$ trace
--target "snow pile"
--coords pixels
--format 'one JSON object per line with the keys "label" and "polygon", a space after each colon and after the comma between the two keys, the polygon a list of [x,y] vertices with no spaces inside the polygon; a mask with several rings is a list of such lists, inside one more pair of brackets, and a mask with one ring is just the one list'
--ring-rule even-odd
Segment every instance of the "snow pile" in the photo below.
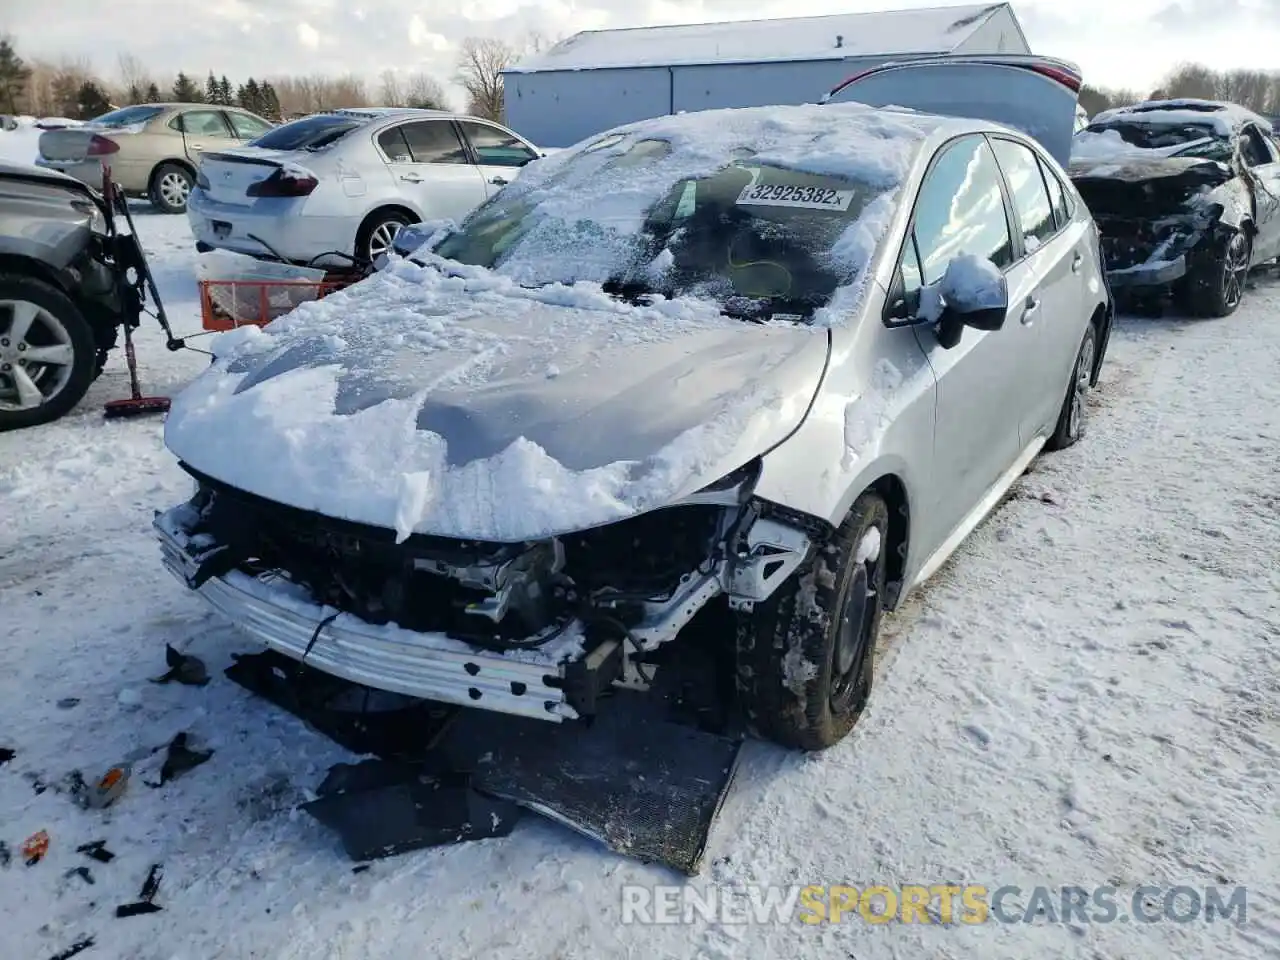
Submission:
{"label": "snow pile", "polygon": [[401,540],[413,531],[490,540],[522,540],[611,521],[668,502],[716,480],[785,436],[802,417],[820,375],[827,347],[822,333],[791,325],[749,325],[722,317],[713,304],[679,298],[644,308],[619,302],[591,284],[524,289],[488,271],[454,265],[459,274],[396,260],[388,270],[326,299],[305,304],[266,328],[244,327],[215,339],[215,364],[176,399],[165,429],[166,443],[181,459],[231,485],[301,508],[396,530]]}
{"label": "snow pile", "polygon": [[[879,110],[856,103],[706,111],[659,118],[624,126],[535,163],[501,193],[497,206],[484,208],[486,217],[524,217],[524,227],[503,253],[497,271],[525,284],[606,280],[631,259],[647,212],[682,180],[709,177],[734,162],[774,165],[810,174],[842,178],[874,194],[864,212],[849,224],[833,255],[851,286],[885,232],[898,188],[916,160],[922,140],[946,120],[922,114]],[[666,141],[669,150],[653,141]]]}
{"label": "snow pile", "polygon": [[0,162],[6,162],[24,164],[33,164],[38,155],[38,142],[42,131],[32,125],[20,123],[15,130],[0,130]]}

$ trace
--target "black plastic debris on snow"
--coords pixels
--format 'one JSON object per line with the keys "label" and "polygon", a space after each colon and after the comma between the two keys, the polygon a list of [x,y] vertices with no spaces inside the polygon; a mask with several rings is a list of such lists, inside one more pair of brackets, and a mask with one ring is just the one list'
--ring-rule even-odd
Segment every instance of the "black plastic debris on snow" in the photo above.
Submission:
{"label": "black plastic debris on snow", "polygon": [[[346,789],[340,814],[328,803],[331,826],[344,817],[376,821],[367,808],[360,817],[353,812],[363,797],[372,804],[398,802],[451,774],[469,774],[471,779],[447,781],[454,794],[455,835],[472,820],[470,808],[457,797],[479,793],[511,801],[600,841],[619,853],[695,875],[700,869],[710,830],[733,780],[741,741],[714,683],[663,668],[649,696],[618,690],[591,723],[554,723],[401,698],[382,710],[361,710],[361,705],[391,696],[331,677],[275,653],[242,656],[226,671],[227,677],[293,714],[353,752],[409,762],[368,772],[369,790]],[[439,820],[426,825],[407,815],[399,821],[405,830],[378,849],[423,847],[423,834],[439,827]],[[379,846],[361,837],[343,838],[349,852]],[[706,662],[705,675],[721,674]]]}
{"label": "black plastic debris on snow", "polygon": [[511,800],[607,845],[611,850],[644,862],[661,863],[688,875],[700,872],[710,831],[732,783],[742,741],[666,720],[664,703],[647,695],[620,689],[591,724],[555,723],[466,709],[445,736],[440,749],[450,767],[470,772],[475,788]]}
{"label": "black plastic debris on snow", "polygon": [[302,665],[282,655],[269,651],[259,654],[233,655],[233,663],[224,674],[238,685],[299,718],[325,736],[354,753],[372,755],[391,760],[420,760],[427,756],[459,708],[430,701],[416,700],[356,685]]}
{"label": "black plastic debris on snow", "polygon": [[189,746],[190,735],[186,732],[180,732],[168,743],[166,756],[161,767],[158,784],[148,784],[157,787],[169,782],[184,773],[208,761],[215,752],[211,749],[198,750]]}
{"label": "black plastic debris on snow", "polygon": [[301,808],[338,834],[348,856],[355,861],[366,861],[420,849],[509,834],[522,811],[510,802],[481,794],[472,788],[468,775],[447,772],[431,773],[423,765],[374,759],[357,764],[340,764],[333,766],[317,791],[318,797]]}
{"label": "black plastic debris on snow", "polygon": [[71,946],[49,958],[49,960],[69,960],[95,944],[95,938],[91,936],[75,942]]}
{"label": "black plastic debris on snow", "polygon": [[0,767],[12,760],[16,755],[16,751],[10,748],[0,747]]}
{"label": "black plastic debris on snow", "polygon": [[116,918],[125,918],[162,911],[161,907],[153,902],[158,893],[161,880],[163,876],[163,866],[153,863],[143,884],[137,901],[116,907]]}
{"label": "black plastic debris on snow", "polygon": [[203,661],[193,655],[181,653],[171,645],[166,645],[166,664],[168,668],[166,673],[158,677],[151,678],[151,683],[164,684],[172,681],[191,686],[205,686],[209,681],[208,671]]}
{"label": "black plastic debris on snow", "polygon": [[78,846],[76,852],[81,853],[94,860],[101,863],[109,863],[114,859],[115,854],[106,848],[104,840],[98,840]]}

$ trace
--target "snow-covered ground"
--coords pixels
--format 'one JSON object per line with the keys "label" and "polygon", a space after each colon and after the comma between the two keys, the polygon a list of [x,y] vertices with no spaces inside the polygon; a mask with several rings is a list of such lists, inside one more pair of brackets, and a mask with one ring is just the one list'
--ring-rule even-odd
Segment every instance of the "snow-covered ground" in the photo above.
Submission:
{"label": "snow-covered ground", "polygon": [[[1223,321],[1120,320],[1085,442],[1041,461],[931,585],[888,624],[870,710],[848,741],[821,756],[801,757],[749,743],[737,785],[712,837],[711,866],[693,886],[727,891],[745,883],[895,885],[1247,885],[1249,923],[873,925],[857,918],[830,925],[622,925],[622,885],[675,883],[668,873],[615,856],[572,833],[530,816],[507,838],[400,856],[354,874],[333,835],[293,807],[346,753],[220,676],[243,642],[162,571],[149,527],[153,511],[182,499],[190,485],[162,448],[160,421],[103,422],[100,403],[128,393],[120,355],[75,413],[55,425],[0,436],[0,744],[17,752],[0,770],[0,835],[14,857],[0,872],[0,957],[48,958],[88,935],[97,939],[81,957],[141,960],[380,958],[953,957],[1029,958],[1262,957],[1280,953],[1280,279],[1258,278],[1237,315]],[[157,790],[138,782],[107,812],[82,811],[56,790],[33,790],[78,768],[91,776],[139,749],[161,745],[187,729],[216,750],[211,761]],[[143,213],[140,228],[179,334],[197,329],[192,246],[184,218]],[[198,353],[166,353],[158,329],[145,326],[138,347],[147,391],[175,391],[205,363]],[[167,642],[205,658],[215,677],[206,688],[154,684]],[[134,899],[151,863],[165,865],[156,914],[116,920],[114,907]],[[44,828],[52,839],[46,859],[27,868],[16,851],[25,837]],[[74,848],[101,839],[118,857],[99,865]],[[0,155],[21,154],[32,142],[25,132],[0,135]],[[68,870],[88,866],[94,885]]]}

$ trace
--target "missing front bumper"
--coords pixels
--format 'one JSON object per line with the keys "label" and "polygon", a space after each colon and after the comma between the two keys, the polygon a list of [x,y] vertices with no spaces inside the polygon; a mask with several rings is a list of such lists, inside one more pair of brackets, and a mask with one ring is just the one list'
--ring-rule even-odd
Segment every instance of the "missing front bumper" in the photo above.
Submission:
{"label": "missing front bumper", "polygon": [[392,626],[376,626],[311,601],[302,589],[280,577],[255,579],[236,569],[191,586],[206,558],[182,527],[190,508],[184,505],[157,516],[153,524],[160,541],[165,567],[231,622],[267,647],[300,662],[305,657],[307,664],[348,681],[409,696],[557,722],[577,716],[563,690],[565,666],[533,652],[503,654],[478,650],[439,634],[422,634]]}

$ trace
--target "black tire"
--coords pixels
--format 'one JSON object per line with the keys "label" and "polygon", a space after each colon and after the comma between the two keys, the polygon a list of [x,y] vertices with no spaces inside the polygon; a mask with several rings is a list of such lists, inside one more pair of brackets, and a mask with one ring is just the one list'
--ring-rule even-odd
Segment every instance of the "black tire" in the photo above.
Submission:
{"label": "black tire", "polygon": [[[737,689],[745,720],[753,733],[788,748],[810,751],[827,749],[845,738],[860,717],[871,694],[876,644],[885,592],[889,526],[888,506],[877,493],[865,492],[857,499],[839,530],[766,601],[750,612],[737,615]],[[873,527],[879,532],[879,548],[874,557],[856,563],[858,547]],[[854,650],[840,644],[842,627],[851,616],[857,621]],[[837,668],[837,655],[844,654],[843,675]]]}
{"label": "black tire", "polygon": [[418,222],[414,217],[401,210],[388,209],[376,211],[368,216],[361,226],[356,239],[355,255],[372,262],[377,254],[373,248],[375,238],[379,238],[379,231],[388,227],[397,230],[403,226]]}
{"label": "black tire", "polygon": [[1064,449],[1077,443],[1087,432],[1087,402],[1092,383],[1093,368],[1097,355],[1097,330],[1092,321],[1087,328],[1077,353],[1066,395],[1053,433],[1045,444],[1046,449],[1052,451]]}
{"label": "black tire", "polygon": [[[149,184],[148,197],[151,204],[163,213],[172,214],[181,214],[186,212],[188,198],[195,181],[194,174],[185,166],[175,163],[163,163],[154,170]],[[185,183],[185,188],[180,190],[174,185],[179,182]]]}
{"label": "black tire", "polygon": [[1232,231],[1226,238],[1213,245],[1203,244],[1191,253],[1188,270],[1182,290],[1182,307],[1192,316],[1203,318],[1222,318],[1234,314],[1242,300],[1251,257],[1251,239],[1246,231]]}
{"label": "black tire", "polygon": [[[6,334],[11,333],[12,311],[0,306],[0,432],[44,424],[62,417],[82,399],[94,378],[97,359],[97,350],[92,330],[76,304],[62,291],[42,280],[17,274],[0,274],[0,301],[23,301],[34,304],[49,314],[62,326],[73,351],[65,381],[54,395],[40,405],[23,409],[10,409],[17,402],[16,383],[12,375],[20,360],[23,371],[36,370],[37,385],[45,385],[51,368],[38,365],[33,368],[19,350],[18,343]],[[27,348],[37,348],[43,344],[34,340]],[[40,335],[28,332],[32,338]],[[41,330],[48,332],[42,324]]]}

